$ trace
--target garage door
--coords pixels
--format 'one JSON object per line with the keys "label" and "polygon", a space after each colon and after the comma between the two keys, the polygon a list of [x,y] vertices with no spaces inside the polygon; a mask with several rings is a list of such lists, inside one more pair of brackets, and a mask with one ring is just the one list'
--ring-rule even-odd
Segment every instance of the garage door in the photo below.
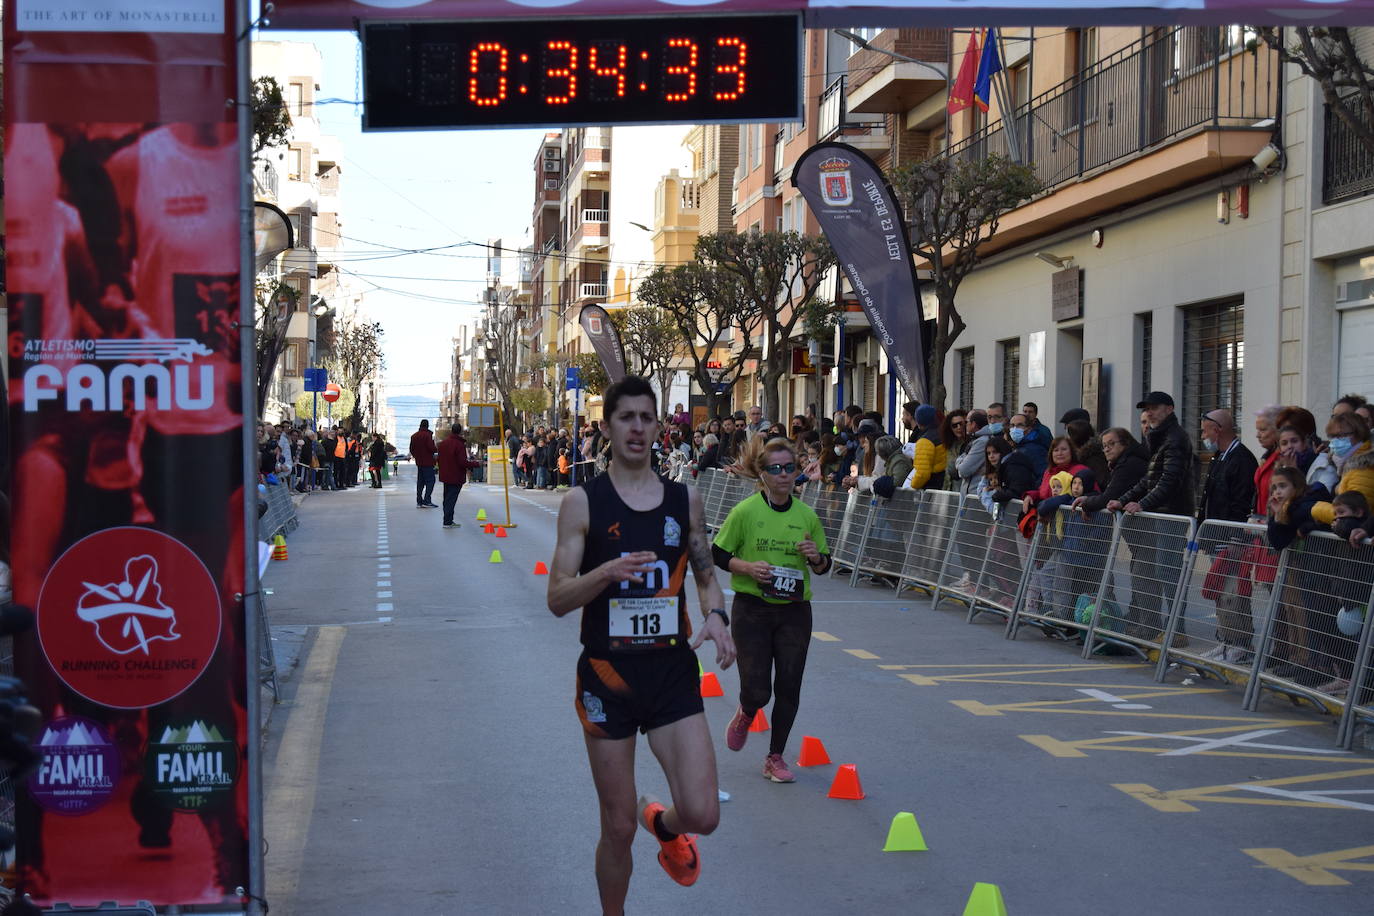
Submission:
{"label": "garage door", "polygon": [[1374,306],[1341,311],[1339,374],[1339,394],[1357,393],[1374,398]]}

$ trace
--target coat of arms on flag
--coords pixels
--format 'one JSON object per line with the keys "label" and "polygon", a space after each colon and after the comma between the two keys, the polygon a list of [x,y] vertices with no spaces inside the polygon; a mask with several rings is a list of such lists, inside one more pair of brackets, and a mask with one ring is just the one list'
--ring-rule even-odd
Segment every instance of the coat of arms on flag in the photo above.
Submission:
{"label": "coat of arms on flag", "polygon": [[837,156],[831,156],[818,165],[822,198],[827,205],[839,207],[847,206],[853,203],[852,180],[850,170],[851,161]]}

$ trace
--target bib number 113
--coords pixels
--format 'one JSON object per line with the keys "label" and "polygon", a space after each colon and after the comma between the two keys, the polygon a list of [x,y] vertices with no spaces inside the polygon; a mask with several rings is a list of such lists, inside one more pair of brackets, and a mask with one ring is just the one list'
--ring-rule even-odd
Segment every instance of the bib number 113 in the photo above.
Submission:
{"label": "bib number 113", "polygon": [[658,635],[661,631],[661,619],[659,613],[644,613],[642,614],[632,614],[629,618],[632,625],[632,636],[647,636]]}

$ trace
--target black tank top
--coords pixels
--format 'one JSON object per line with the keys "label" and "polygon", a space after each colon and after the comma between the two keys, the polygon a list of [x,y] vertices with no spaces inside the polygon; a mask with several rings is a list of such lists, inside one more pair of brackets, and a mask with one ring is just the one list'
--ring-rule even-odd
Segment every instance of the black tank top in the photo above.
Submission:
{"label": "black tank top", "polygon": [[688,559],[687,540],[690,529],[688,488],[680,483],[663,480],[663,502],[647,512],[634,510],[622,501],[609,474],[601,474],[581,484],[589,502],[589,523],[580,573],[585,574],[607,561],[635,551],[654,551],[658,558],[654,568],[645,574],[643,582],[613,583],[582,608],[581,641],[590,655],[673,650],[688,648],[691,632],[683,586]]}

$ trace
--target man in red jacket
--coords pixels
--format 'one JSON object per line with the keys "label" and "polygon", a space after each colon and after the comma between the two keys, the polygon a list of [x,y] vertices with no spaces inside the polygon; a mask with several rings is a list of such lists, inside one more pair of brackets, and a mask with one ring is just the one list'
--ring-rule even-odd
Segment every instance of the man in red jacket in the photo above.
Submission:
{"label": "man in red jacket", "polygon": [[469,469],[479,467],[480,463],[469,459],[466,440],[462,437],[462,426],[456,422],[451,429],[451,434],[438,447],[438,476],[443,485],[443,528],[457,528],[461,525],[454,520],[455,506]]}
{"label": "man in red jacket", "polygon": [[417,507],[438,508],[432,501],[432,495],[435,485],[436,445],[427,419],[421,419],[419,428],[410,439],[409,450],[417,469]]}

